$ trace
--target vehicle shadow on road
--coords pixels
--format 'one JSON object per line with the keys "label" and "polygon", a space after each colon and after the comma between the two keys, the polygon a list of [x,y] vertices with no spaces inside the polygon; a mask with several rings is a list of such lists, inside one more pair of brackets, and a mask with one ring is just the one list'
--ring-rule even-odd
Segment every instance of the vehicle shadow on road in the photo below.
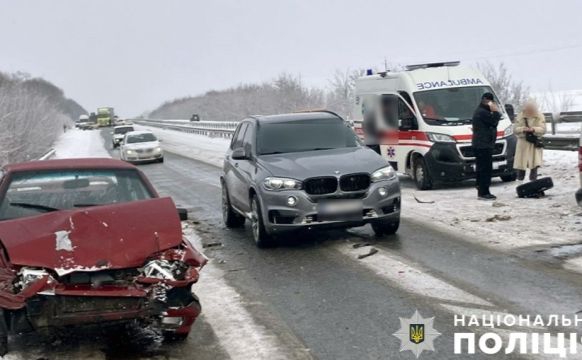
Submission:
{"label": "vehicle shadow on road", "polygon": [[275,247],[296,248],[310,248],[329,245],[331,243],[335,243],[348,241],[353,246],[362,246],[366,244],[371,245],[379,243],[391,248],[398,249],[400,246],[400,239],[398,234],[386,236],[375,236],[369,224],[359,227],[344,229],[318,230],[302,231],[297,233],[281,235],[276,238],[276,243]]}

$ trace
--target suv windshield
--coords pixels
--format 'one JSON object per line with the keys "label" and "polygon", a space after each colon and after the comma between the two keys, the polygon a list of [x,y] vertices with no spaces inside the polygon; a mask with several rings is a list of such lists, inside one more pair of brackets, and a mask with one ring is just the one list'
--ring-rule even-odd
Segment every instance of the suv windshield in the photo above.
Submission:
{"label": "suv windshield", "polygon": [[134,131],[133,127],[125,127],[121,128],[115,128],[114,131],[115,134],[124,134],[131,131]]}
{"label": "suv windshield", "polygon": [[269,122],[261,123],[258,129],[257,136],[257,154],[262,155],[332,149],[345,148],[350,148],[360,146],[360,142],[354,132],[343,120],[335,119],[307,119],[305,120],[297,120],[285,122]]}
{"label": "suv windshield", "polygon": [[[477,87],[462,87],[423,91],[414,93],[414,97],[421,113],[426,122],[432,125],[454,125],[470,123],[474,112],[481,100],[481,96],[486,92],[493,92],[489,86],[479,86]],[[498,98],[495,102],[499,103]]]}
{"label": "suv windshield", "polygon": [[131,143],[150,142],[155,141],[157,140],[155,136],[151,133],[141,133],[143,134],[138,134],[132,135],[127,137],[127,143]]}
{"label": "suv windshield", "polygon": [[152,195],[137,172],[132,170],[103,169],[105,170],[68,170],[33,172],[18,173],[13,176],[0,205],[0,220],[4,220],[36,215],[47,212],[83,207],[143,200],[152,198]]}

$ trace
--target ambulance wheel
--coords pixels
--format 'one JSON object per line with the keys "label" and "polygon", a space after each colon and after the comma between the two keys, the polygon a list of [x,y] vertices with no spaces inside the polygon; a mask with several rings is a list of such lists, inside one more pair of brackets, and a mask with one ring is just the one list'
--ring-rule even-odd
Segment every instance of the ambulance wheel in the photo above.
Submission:
{"label": "ambulance wheel", "polygon": [[432,189],[433,185],[430,176],[426,162],[423,157],[420,156],[415,158],[413,165],[413,177],[416,185],[419,190],[428,190]]}

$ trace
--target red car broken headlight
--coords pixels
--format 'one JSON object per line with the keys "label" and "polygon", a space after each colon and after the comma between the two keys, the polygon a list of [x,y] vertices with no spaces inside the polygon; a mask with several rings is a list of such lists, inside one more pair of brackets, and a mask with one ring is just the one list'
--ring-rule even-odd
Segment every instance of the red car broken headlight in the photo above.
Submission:
{"label": "red car broken headlight", "polygon": [[[140,275],[136,280],[141,283],[148,284],[154,284],[163,283],[175,287],[179,287],[194,283],[198,280],[198,269],[202,266],[201,262],[198,258],[199,253],[193,252],[191,248],[178,248],[166,250],[154,258],[147,261],[140,271]],[[201,258],[203,259],[205,264],[205,258]]]}
{"label": "red car broken headlight", "polygon": [[181,261],[159,260],[151,260],[143,267],[142,271],[143,277],[147,278],[176,281],[174,280],[184,280],[186,272],[189,267],[188,265]]}
{"label": "red car broken headlight", "polygon": [[26,267],[22,267],[17,274],[17,276],[14,282],[14,286],[17,291],[20,291],[36,281],[45,277],[49,278],[50,274],[46,270]]}

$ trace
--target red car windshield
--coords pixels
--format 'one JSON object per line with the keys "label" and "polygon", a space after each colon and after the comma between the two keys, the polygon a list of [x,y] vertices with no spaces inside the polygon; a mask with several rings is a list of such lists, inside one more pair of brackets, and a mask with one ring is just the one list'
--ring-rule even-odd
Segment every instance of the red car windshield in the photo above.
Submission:
{"label": "red car windshield", "polygon": [[149,199],[153,197],[148,188],[137,172],[133,170],[101,169],[97,170],[66,170],[16,173],[12,177],[7,189],[2,198],[0,205],[0,220],[4,220],[37,215],[47,212],[69,209],[126,202]]}

